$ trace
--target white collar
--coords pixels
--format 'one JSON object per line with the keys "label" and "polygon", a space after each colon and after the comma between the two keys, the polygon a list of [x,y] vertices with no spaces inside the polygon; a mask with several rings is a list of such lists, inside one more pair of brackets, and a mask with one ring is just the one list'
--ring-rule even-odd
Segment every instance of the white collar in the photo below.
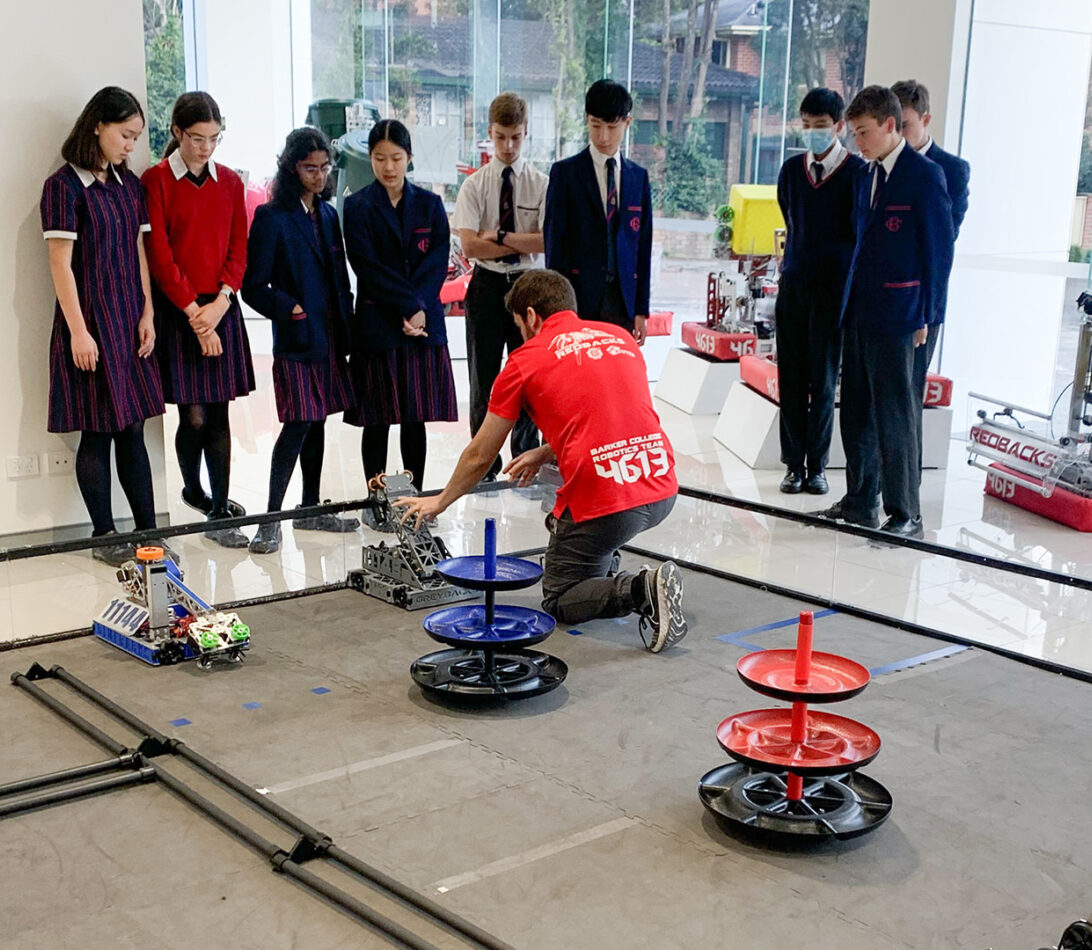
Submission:
{"label": "white collar", "polygon": [[[848,154],[847,149],[836,136],[834,144],[830,149],[827,155],[819,162],[822,166],[824,171],[824,179],[828,177],[834,170],[838,168]],[[817,160],[814,154],[808,149],[807,156],[807,166],[809,170]]]}
{"label": "white collar", "polygon": [[502,175],[506,166],[511,168],[514,176],[518,178],[521,174],[526,163],[522,153],[515,161],[508,166],[496,159],[491,160],[490,164],[494,163],[499,166],[497,174]]}
{"label": "white collar", "polygon": [[[167,161],[175,179],[178,180],[186,176],[189,170],[185,162],[180,153],[180,149],[176,149],[168,156]],[[207,164],[207,168],[210,176],[214,181],[218,180],[215,162],[210,158]]]}
{"label": "white collar", "polygon": [[925,144],[921,148],[917,150],[919,154],[926,155],[934,143],[932,138],[933,137],[929,136]]}
{"label": "white collar", "polygon": [[602,153],[593,145],[590,143],[588,147],[594,164],[600,169],[605,169],[607,160],[614,157],[616,166],[620,170],[621,162],[620,150],[609,156]]}
{"label": "white collar", "polygon": [[[94,182],[98,180],[94,173],[87,169],[82,168],[69,163],[70,167],[74,170],[83,186],[86,188],[91,186]],[[117,170],[113,165],[108,165],[111,171],[118,184],[123,184],[122,179]]]}
{"label": "white collar", "polygon": [[884,168],[886,176],[890,177],[896,162],[901,154],[906,145],[906,139],[900,137],[898,145],[879,163],[873,162],[873,168],[877,164],[882,164]]}

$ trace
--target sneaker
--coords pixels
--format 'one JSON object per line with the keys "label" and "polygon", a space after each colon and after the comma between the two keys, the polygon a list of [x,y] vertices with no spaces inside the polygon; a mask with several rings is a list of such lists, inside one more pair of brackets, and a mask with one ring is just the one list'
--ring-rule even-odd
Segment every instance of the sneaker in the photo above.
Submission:
{"label": "sneaker", "polygon": [[[683,584],[681,574],[676,564],[670,560],[665,562],[655,571],[646,568],[642,573],[645,584],[646,604],[641,613],[639,629],[646,648],[653,653],[660,653],[665,647],[674,645],[685,637],[688,627],[682,611]],[[645,627],[651,627],[651,641],[645,635]]]}
{"label": "sneaker", "polygon": [[253,554],[268,554],[277,552],[281,545],[281,522],[268,522],[260,525],[254,537],[249,543],[249,551]]}
{"label": "sneaker", "polygon": [[148,542],[143,546],[157,547],[162,548],[165,560],[172,560],[176,566],[181,566],[181,559],[175,550],[168,545],[168,543],[160,539],[156,539]]}
{"label": "sneaker", "polygon": [[240,549],[249,547],[249,540],[243,532],[234,527],[218,527],[215,522],[231,516],[225,511],[212,513],[208,517],[209,526],[204,533],[204,537],[213,541],[226,548],[233,549]]}
{"label": "sneaker", "polygon": [[101,561],[113,567],[118,568],[128,561],[133,561],[135,557],[135,549],[133,545],[128,543],[118,543],[94,548],[90,551],[93,559]]}
{"label": "sneaker", "polygon": [[[193,495],[183,488],[181,498],[184,504],[206,515],[212,514],[214,505],[213,499],[205,492],[199,497]],[[229,517],[242,517],[246,515],[246,509],[235,501],[228,499],[226,506]]]}
{"label": "sneaker", "polygon": [[[357,530],[360,526],[360,522],[357,518],[345,517],[330,513],[327,513],[311,517],[293,518],[292,524],[295,529],[322,531],[337,533],[347,533]],[[328,499],[325,503],[330,503]]]}
{"label": "sneaker", "polygon": [[608,568],[607,577],[613,577],[621,570],[621,553],[618,549],[613,552]]}

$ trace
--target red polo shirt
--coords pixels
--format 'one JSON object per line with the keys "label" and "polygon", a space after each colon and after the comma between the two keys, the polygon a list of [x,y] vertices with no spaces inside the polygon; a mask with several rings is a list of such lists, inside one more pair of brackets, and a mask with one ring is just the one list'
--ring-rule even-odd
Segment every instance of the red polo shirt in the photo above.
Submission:
{"label": "red polo shirt", "polygon": [[652,404],[644,360],[630,333],[612,324],[583,320],[570,310],[550,315],[539,334],[513,352],[493,385],[488,411],[512,421],[525,409],[556,454],[563,481],[553,513],[558,517],[567,507],[577,523],[669,498],[678,492],[672,449]]}

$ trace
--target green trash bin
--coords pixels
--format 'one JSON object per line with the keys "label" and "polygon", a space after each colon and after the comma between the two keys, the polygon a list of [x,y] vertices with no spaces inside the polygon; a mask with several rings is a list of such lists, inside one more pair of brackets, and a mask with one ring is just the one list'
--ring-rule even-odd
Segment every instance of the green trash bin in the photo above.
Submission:
{"label": "green trash bin", "polygon": [[336,203],[339,213],[341,213],[345,199],[354,192],[372,183],[375,179],[369,156],[368,141],[368,132],[364,130],[356,130],[345,134],[334,142],[335,162],[337,175],[336,188]]}
{"label": "green trash bin", "polygon": [[365,99],[349,99],[325,98],[314,101],[309,107],[306,119],[306,124],[320,128],[332,141],[341,137],[350,131],[361,129],[367,132],[380,118],[378,110],[374,103]]}

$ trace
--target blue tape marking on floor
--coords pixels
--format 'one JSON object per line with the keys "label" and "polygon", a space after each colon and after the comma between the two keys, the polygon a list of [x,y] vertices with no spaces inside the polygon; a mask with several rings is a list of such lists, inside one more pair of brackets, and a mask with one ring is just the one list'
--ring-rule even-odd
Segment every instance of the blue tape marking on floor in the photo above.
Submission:
{"label": "blue tape marking on floor", "polygon": [[320,686],[311,689],[311,692],[315,694],[320,695],[328,693],[331,691],[328,687]]}
{"label": "blue tape marking on floor", "polygon": [[187,725],[192,724],[190,719],[185,718],[180,718],[169,721],[171,726],[179,727]]}
{"label": "blue tape marking on floor", "polygon": [[[765,632],[798,624],[799,615],[785,620],[774,622],[737,632],[718,636],[716,639],[745,649],[757,651],[765,648],[741,639],[749,635]],[[813,619],[819,619],[838,613],[836,609],[826,609],[813,613]]]}
{"label": "blue tape marking on floor", "polygon": [[242,703],[243,708],[252,710],[262,708],[262,703],[258,702],[248,702],[243,704]]}
{"label": "blue tape marking on floor", "polygon": [[966,651],[969,647],[961,645],[955,645],[918,655],[907,659],[893,662],[870,670],[870,674],[874,677],[904,670],[911,667]]}
{"label": "blue tape marking on floor", "polygon": [[583,635],[583,631],[579,629],[575,628],[571,628],[566,632],[570,635],[574,636],[578,636]]}

